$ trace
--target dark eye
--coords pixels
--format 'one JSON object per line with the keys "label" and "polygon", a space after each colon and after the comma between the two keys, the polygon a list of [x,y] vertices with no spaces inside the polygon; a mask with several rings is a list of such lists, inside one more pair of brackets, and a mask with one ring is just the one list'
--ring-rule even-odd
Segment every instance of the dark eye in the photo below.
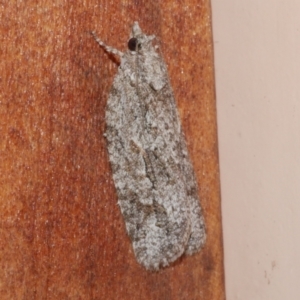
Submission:
{"label": "dark eye", "polygon": [[128,47],[130,51],[136,51],[137,49],[138,44],[138,40],[135,38],[131,38],[128,42]]}

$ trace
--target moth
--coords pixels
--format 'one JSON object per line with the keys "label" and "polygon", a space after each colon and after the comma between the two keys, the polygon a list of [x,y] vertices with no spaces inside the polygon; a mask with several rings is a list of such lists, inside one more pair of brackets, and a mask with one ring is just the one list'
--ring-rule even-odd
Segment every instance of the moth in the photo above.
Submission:
{"label": "moth", "polygon": [[111,88],[108,98],[105,117],[107,146],[114,182],[118,197],[118,203],[125,222],[126,229],[131,241],[137,261],[148,270],[158,270],[169,265],[184,254],[190,255],[199,251],[204,244],[206,239],[205,224],[199,201],[197,184],[192,164],[189,156],[165,62],[159,52],[157,46],[153,45],[154,35],[145,35],[139,26],[138,22],[134,22],[128,42],[128,51],[122,52],[107,45],[92,33],[98,44],[108,52],[120,57],[121,62]]}

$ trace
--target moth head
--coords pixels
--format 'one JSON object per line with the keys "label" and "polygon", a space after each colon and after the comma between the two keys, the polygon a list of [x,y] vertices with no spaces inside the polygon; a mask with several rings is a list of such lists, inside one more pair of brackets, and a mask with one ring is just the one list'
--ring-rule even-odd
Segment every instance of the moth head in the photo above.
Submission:
{"label": "moth head", "polygon": [[139,26],[138,22],[134,22],[133,27],[132,25],[132,30],[130,38],[128,42],[128,48],[130,51],[134,51],[136,52],[143,49],[143,48],[147,48],[152,47],[152,41],[155,37],[154,35],[146,36],[148,35],[144,34]]}

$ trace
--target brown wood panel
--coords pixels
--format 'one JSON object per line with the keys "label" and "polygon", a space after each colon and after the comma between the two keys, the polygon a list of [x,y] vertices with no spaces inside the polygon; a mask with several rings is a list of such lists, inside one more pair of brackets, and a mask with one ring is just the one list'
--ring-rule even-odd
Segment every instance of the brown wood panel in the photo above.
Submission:
{"label": "brown wood panel", "polygon": [[[218,157],[210,0],[156,1],[152,0],[118,1],[63,1],[59,0],[25,1],[14,0],[2,2],[0,6],[1,25],[0,70],[0,250],[0,299],[187,299],[225,299]],[[125,50],[130,27],[136,19],[144,31],[158,35],[163,55],[168,65],[170,78],[178,105],[191,156],[196,170],[207,228],[207,242],[203,250],[194,256],[181,258],[170,267],[156,273],[148,272],[136,262],[118,206],[103,135],[104,129],[104,111],[110,86],[118,68],[111,58],[97,45],[88,32],[92,29],[105,41],[121,50]]]}

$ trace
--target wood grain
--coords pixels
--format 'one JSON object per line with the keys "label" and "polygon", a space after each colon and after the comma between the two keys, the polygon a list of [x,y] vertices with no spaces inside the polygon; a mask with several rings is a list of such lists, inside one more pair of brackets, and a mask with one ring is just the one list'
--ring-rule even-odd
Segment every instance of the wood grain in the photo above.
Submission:
{"label": "wood grain", "polygon": [[[0,5],[1,24],[0,71],[1,86],[0,103],[0,299],[181,299],[225,299],[217,135],[210,0],[156,1],[60,1],[56,0],[22,1],[12,0]],[[136,19],[145,33],[156,34],[169,69],[169,73],[199,184],[201,201],[206,221],[208,238],[205,248],[197,255],[182,258],[170,267],[156,273],[148,272],[136,262],[117,203],[104,137],[104,111],[109,90],[117,67],[113,59],[100,48],[89,34],[92,29],[105,41],[121,50],[125,50],[130,27]]]}

